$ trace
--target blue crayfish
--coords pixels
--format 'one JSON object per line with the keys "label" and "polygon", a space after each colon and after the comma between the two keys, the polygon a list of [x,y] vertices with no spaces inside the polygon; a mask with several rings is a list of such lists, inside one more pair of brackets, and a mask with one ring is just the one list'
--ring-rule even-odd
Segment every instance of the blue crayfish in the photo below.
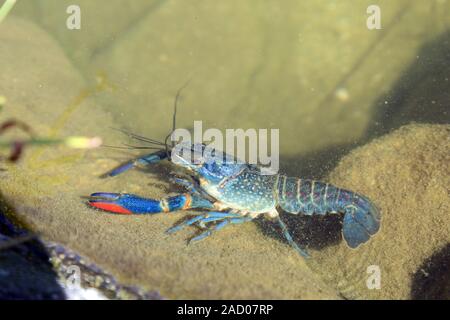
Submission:
{"label": "blue crayfish", "polygon": [[354,192],[339,188],[327,183],[311,180],[284,176],[279,174],[263,175],[259,167],[238,161],[226,154],[221,158],[215,156],[215,151],[203,144],[193,144],[184,142],[180,152],[173,152],[173,143],[171,148],[165,143],[133,134],[129,134],[132,138],[152,144],[149,149],[159,148],[157,152],[150,153],[128,162],[109,172],[108,176],[115,176],[138,165],[149,165],[164,160],[168,160],[184,168],[187,174],[185,178],[173,178],[172,181],[185,187],[188,192],[159,200],[146,198],[131,194],[109,193],[92,193],[89,199],[89,205],[110,212],[125,214],[151,214],[192,209],[207,211],[193,217],[167,230],[168,234],[178,231],[184,227],[196,224],[205,230],[189,242],[204,239],[229,224],[238,224],[250,221],[262,214],[277,220],[286,239],[303,257],[309,256],[305,249],[298,246],[291,236],[286,225],[281,219],[278,212],[278,207],[289,213],[310,215],[315,214],[344,213],[342,234],[346,242],[353,249],[364,243],[380,229],[380,215],[378,210],[368,198]]}
{"label": "blue crayfish", "polygon": [[[175,160],[189,172],[189,179],[174,178],[173,181],[185,187],[189,192],[159,200],[144,198],[130,194],[106,193],[92,193],[88,204],[110,212],[126,214],[151,214],[163,212],[171,212],[179,210],[196,209],[210,210],[169,229],[169,233],[177,231],[186,226],[197,224],[205,228],[208,223],[207,230],[190,240],[192,241],[201,240],[227,225],[247,222],[264,213],[277,220],[287,241],[303,256],[307,256],[305,249],[300,248],[291,237],[285,224],[279,217],[277,207],[293,214],[301,213],[305,215],[335,213],[340,212],[344,213],[343,226],[343,236],[350,248],[355,248],[366,241],[379,230],[380,222],[379,211],[367,198],[354,192],[338,188],[330,184],[317,181],[284,176],[279,174],[263,175],[257,166],[231,161],[217,161],[203,156],[209,147],[202,145],[188,145],[191,155],[170,154],[170,150],[161,150],[141,157],[125,164],[110,172],[108,176],[115,176],[137,165],[155,163],[165,159]],[[192,158],[201,160],[192,163]]]}

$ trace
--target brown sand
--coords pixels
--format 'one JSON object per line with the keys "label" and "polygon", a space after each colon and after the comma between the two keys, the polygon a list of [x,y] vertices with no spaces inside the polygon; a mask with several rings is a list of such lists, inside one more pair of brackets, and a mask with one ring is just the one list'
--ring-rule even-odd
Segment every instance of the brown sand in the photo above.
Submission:
{"label": "brown sand", "polygon": [[[118,281],[159,291],[162,296],[170,298],[272,298],[306,299],[319,298],[328,299],[337,298],[335,291],[327,287],[306,265],[301,257],[287,245],[266,237],[251,223],[239,227],[226,229],[206,241],[186,247],[185,239],[195,231],[191,229],[172,236],[167,236],[164,231],[187,214],[182,213],[147,216],[121,216],[102,213],[87,207],[81,197],[96,191],[131,192],[158,198],[167,194],[161,186],[167,186],[166,182],[157,180],[154,175],[133,171],[115,179],[103,180],[97,178],[119,162],[113,158],[123,154],[103,149],[93,152],[81,152],[59,148],[27,149],[24,160],[18,165],[8,166],[7,171],[1,172],[2,185],[1,191],[6,201],[15,208],[16,215],[46,239],[64,244],[89,258],[118,277]],[[24,120],[39,132],[45,134],[56,130],[60,136],[71,133],[106,136],[113,141],[124,140],[108,128],[115,125],[107,114],[88,98],[74,108],[61,130],[57,130],[58,117],[69,112],[73,101],[83,90],[83,81],[51,39],[43,32],[28,22],[8,19],[2,27],[0,55],[5,66],[0,76],[1,92],[9,100],[1,117],[16,117]],[[16,57],[21,57],[19,64]]]}
{"label": "brown sand", "polygon": [[[350,250],[342,244],[313,252],[312,272],[290,247],[263,234],[255,224],[231,227],[198,244],[187,246],[184,241],[194,230],[190,229],[174,236],[166,236],[163,231],[186,215],[183,214],[126,217],[101,213],[86,207],[80,197],[95,191],[130,192],[157,198],[166,195],[167,179],[160,179],[153,173],[134,171],[114,179],[102,180],[97,177],[131,155],[103,149],[92,152],[81,152],[59,148],[29,149],[20,164],[0,173],[2,181],[1,191],[4,197],[15,209],[18,216],[47,239],[61,243],[88,257],[118,277],[121,282],[143,286],[150,290],[158,290],[163,296],[171,298],[276,298],[319,299],[338,298],[337,291],[350,298],[410,298],[418,274],[429,272],[421,267],[431,257],[445,249],[450,240],[448,181],[449,126],[410,125],[349,153],[329,177],[330,182],[367,195],[382,209],[382,230],[372,241],[357,250]],[[6,96],[8,103],[1,114],[2,118],[15,117],[27,121],[38,133],[63,135],[72,134],[99,135],[107,138],[107,143],[116,144],[124,138],[107,128],[118,125],[95,101],[110,100],[107,90],[91,95],[93,89],[86,91],[86,83],[49,36],[32,24],[9,18],[2,26],[0,53],[4,65],[0,78],[0,94]],[[382,286],[380,290],[366,290],[367,265],[379,265],[382,272]],[[159,100],[160,105],[170,105],[173,96],[171,91],[170,98]],[[327,280],[325,285],[318,274]]]}
{"label": "brown sand", "polygon": [[[314,255],[320,268],[315,268],[347,298],[393,299],[404,299],[427,296],[422,290],[431,290],[423,287],[423,283],[419,283],[422,276],[427,277],[438,286],[448,287],[450,263],[448,253],[450,241],[450,199],[449,195],[450,175],[450,125],[425,125],[413,124],[401,128],[392,133],[355,150],[343,158],[338,166],[330,175],[329,180],[337,185],[369,196],[382,211],[382,226],[380,232],[369,242],[356,250],[348,249],[343,243],[323,250]],[[381,290],[368,290],[365,283],[368,278],[367,269],[371,265],[378,265],[381,270]],[[433,273],[427,270],[429,266],[425,262],[431,257],[440,252],[441,257],[435,262],[439,264]],[[447,292],[437,298],[450,298]]]}

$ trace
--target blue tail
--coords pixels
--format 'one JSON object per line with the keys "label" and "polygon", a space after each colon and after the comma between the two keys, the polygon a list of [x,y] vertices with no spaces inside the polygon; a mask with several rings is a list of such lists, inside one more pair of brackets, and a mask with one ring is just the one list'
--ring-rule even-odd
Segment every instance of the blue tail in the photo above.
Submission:
{"label": "blue tail", "polygon": [[352,248],[355,248],[369,240],[371,236],[377,233],[380,227],[380,214],[378,209],[366,198],[359,195],[355,195],[351,204],[345,207],[345,213],[343,223],[343,236],[348,245]]}

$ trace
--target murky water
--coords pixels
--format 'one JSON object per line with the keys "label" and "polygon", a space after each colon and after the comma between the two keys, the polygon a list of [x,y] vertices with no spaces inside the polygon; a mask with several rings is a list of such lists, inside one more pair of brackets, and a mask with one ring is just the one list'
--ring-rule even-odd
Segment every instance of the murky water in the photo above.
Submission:
{"label": "murky water", "polygon": [[[297,177],[321,179],[368,195],[382,210],[382,230],[368,245],[353,252],[342,243],[339,216],[295,218],[287,214],[286,219],[298,242],[310,247],[313,259],[305,264],[284,242],[270,222],[263,221],[231,228],[194,247],[185,248],[184,235],[167,238],[163,233],[166,228],[184,216],[131,218],[102,214],[85,207],[80,197],[95,191],[131,192],[158,198],[178,190],[168,183],[169,167],[162,165],[149,170],[132,172],[111,181],[97,178],[103,173],[138,153],[105,149],[83,152],[51,148],[29,149],[20,163],[2,170],[2,194],[20,220],[47,239],[70,247],[131,285],[137,284],[171,298],[448,298],[450,208],[448,190],[450,75],[450,0],[377,1],[378,8],[367,9],[374,1],[289,1],[264,3],[260,1],[161,1],[79,0],[75,8],[70,0],[19,1],[0,27],[0,54],[4,65],[0,83],[0,95],[7,99],[1,116],[22,119],[42,136],[80,135],[101,136],[107,144],[114,145],[130,141],[110,128],[119,127],[162,141],[171,129],[174,98],[179,88],[189,81],[179,100],[177,127],[191,129],[195,120],[202,120],[204,128],[279,129],[280,163],[282,173]],[[367,268],[374,265],[381,269],[381,289],[366,288]],[[204,278],[192,275],[191,270],[201,270]],[[213,276],[218,269],[224,275],[222,280]],[[371,30],[368,24],[381,26]]]}

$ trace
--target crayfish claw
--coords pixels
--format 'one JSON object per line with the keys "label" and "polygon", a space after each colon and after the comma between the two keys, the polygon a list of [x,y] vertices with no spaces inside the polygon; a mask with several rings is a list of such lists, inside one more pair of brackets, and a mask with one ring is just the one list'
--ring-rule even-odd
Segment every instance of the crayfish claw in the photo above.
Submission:
{"label": "crayfish claw", "polygon": [[97,193],[93,193],[89,196],[90,200],[88,201],[93,201],[108,200],[112,201],[117,200],[120,198],[121,194],[119,193],[109,193],[99,192]]}
{"label": "crayfish claw", "polygon": [[127,206],[125,203],[121,203],[121,199],[122,195],[119,193],[94,193],[89,196],[88,204],[93,207],[106,211],[111,212],[123,214],[129,214],[133,213]]}

